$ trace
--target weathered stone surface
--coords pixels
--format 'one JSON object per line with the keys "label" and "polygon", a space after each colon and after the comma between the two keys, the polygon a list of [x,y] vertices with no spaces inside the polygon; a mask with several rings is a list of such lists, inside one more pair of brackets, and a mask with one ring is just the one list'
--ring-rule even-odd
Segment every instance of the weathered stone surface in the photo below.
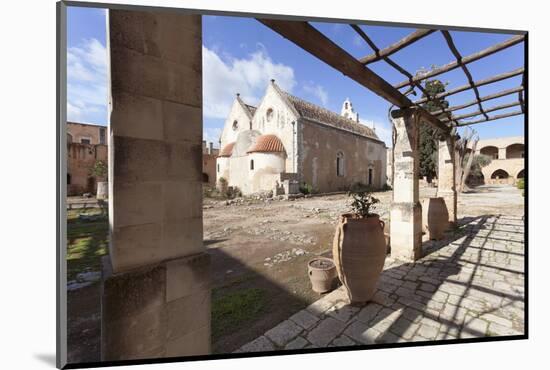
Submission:
{"label": "weathered stone surface", "polygon": [[271,329],[264,334],[267,338],[271,339],[275,344],[279,346],[283,346],[301,333],[303,329],[290,320],[286,320],[281,323],[275,327]]}
{"label": "weathered stone surface", "polygon": [[306,310],[302,310],[290,317],[292,321],[300,326],[305,329],[308,329],[315,325],[319,320],[319,318],[308,311]]}
{"label": "weathered stone surface", "polygon": [[271,351],[275,350],[275,347],[273,343],[268,339],[264,336],[261,336],[256,339],[246,344],[236,351],[234,352],[254,352]]}
{"label": "weathered stone surface", "polygon": [[285,344],[285,349],[289,350],[294,349],[301,349],[306,347],[309,344],[302,336],[298,337],[293,340],[286,345]]}
{"label": "weathered stone surface", "polygon": [[345,327],[344,323],[331,317],[327,317],[327,318],[321,321],[314,329],[310,331],[306,338],[309,342],[318,347],[325,347],[338,336],[341,334]]}
{"label": "weathered stone surface", "polygon": [[348,326],[348,327],[344,332],[345,335],[360,343],[365,344],[371,344],[375,343],[376,338],[381,334],[381,332],[366,325],[360,322],[354,322]]}

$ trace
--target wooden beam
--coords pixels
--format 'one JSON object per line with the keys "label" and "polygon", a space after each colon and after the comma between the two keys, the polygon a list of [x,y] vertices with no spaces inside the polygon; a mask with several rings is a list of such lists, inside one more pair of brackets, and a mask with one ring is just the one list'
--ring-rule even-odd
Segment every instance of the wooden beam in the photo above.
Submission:
{"label": "wooden beam", "polygon": [[[488,95],[480,98],[479,101],[483,102],[505,96],[514,94],[519,92],[521,94],[524,88],[522,86],[514,88],[505,90],[500,92]],[[478,104],[478,100],[477,99],[467,103],[450,107],[448,108],[432,112],[431,113],[435,115],[438,115],[445,112],[450,112],[462,109]]]}
{"label": "wooden beam", "polygon": [[[515,70],[494,76],[486,79],[480,80],[474,83],[474,86],[478,87],[513,77],[520,75],[524,72],[524,68],[522,67]],[[436,98],[441,98],[456,94],[473,88],[468,84],[440,94],[436,95]],[[415,101],[414,104],[420,104],[426,102],[427,100],[426,98],[422,98],[422,99]]]}
{"label": "wooden beam", "polygon": [[[510,47],[524,41],[525,35],[517,35],[501,43],[497,44],[478,52],[465,57],[461,59],[461,64],[465,65],[491,55],[495,53]],[[415,82],[427,79],[458,68],[460,65],[456,60],[443,66],[430,71],[424,74],[416,76],[413,81],[404,81],[394,86],[398,89],[410,85]]]}
{"label": "wooden beam", "polygon": [[424,30],[420,29],[417,30],[393,44],[383,49],[378,51],[373,49],[375,53],[359,59],[359,62],[366,65],[366,64],[373,63],[391,55],[406,47],[423,38],[436,31],[434,30]]}
{"label": "wooden beam", "polygon": [[[509,103],[491,107],[486,109],[482,111],[480,110],[478,111],[452,117],[453,120],[457,120],[461,119],[468,118],[483,114],[485,115],[485,118],[489,118],[488,117],[485,113],[493,112],[494,111],[508,108],[513,107],[520,105],[520,102],[511,102],[513,103]],[[448,119],[447,118],[440,120],[444,122],[448,121]]]}
{"label": "wooden beam", "polygon": [[[414,105],[412,101],[386,81],[366,67],[352,56],[306,22],[298,21],[291,21],[268,19],[256,19],[260,22],[294,43],[298,46],[355,81],[399,108],[406,108]],[[419,108],[419,112],[423,110],[426,114],[421,114],[427,122],[442,130],[445,133],[449,133],[450,127],[442,123],[435,117],[426,112],[423,108]]]}
{"label": "wooden beam", "polygon": [[476,87],[471,74],[466,65],[462,61],[462,57],[455,45],[450,32],[446,30],[441,30],[442,33],[447,43],[449,48],[453,54],[456,58],[456,61],[463,71],[467,78],[468,82],[470,86],[474,92],[479,109],[480,113],[483,114],[487,119],[488,117],[486,113],[485,113],[482,105],[480,100],[480,96],[478,88]]}
{"label": "wooden beam", "polygon": [[490,117],[486,120],[485,118],[469,122],[459,123],[456,125],[459,127],[469,126],[469,125],[481,123],[500,119],[519,115],[523,114],[522,110],[509,113],[492,116],[488,116]]}

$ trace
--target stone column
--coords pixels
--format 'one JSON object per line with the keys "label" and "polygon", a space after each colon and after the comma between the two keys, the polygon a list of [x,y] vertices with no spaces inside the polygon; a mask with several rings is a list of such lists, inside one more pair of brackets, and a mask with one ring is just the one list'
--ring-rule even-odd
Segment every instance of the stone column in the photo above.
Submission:
{"label": "stone column", "polygon": [[438,157],[438,182],[437,197],[442,197],[446,204],[449,215],[449,221],[451,226],[456,225],[457,219],[457,196],[455,176],[456,176],[455,165],[455,137],[451,135],[445,139],[439,140]]}
{"label": "stone column", "polygon": [[162,12],[109,10],[108,47],[110,51],[111,109],[109,128],[110,254],[104,259],[102,283],[102,360],[117,360],[209,354],[210,350],[210,261],[203,245],[202,224],[202,55],[201,16]]}
{"label": "stone column", "polygon": [[394,149],[394,161],[393,196],[390,215],[391,251],[392,255],[405,260],[414,261],[421,257],[422,227],[421,229],[422,212],[419,200],[419,156],[418,152],[419,144],[419,119],[414,109],[406,109],[392,112],[393,122],[396,132],[396,141]]}
{"label": "stone column", "polygon": [[498,158],[499,160],[504,159],[506,159],[506,147],[502,148],[498,148]]}

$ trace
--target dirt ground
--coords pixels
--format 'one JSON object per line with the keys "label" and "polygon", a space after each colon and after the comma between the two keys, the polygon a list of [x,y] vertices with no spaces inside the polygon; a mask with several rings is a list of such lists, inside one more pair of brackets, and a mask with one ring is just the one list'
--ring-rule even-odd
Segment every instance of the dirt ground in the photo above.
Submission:
{"label": "dirt ground", "polygon": [[[338,215],[349,211],[347,194],[342,194],[289,200],[276,200],[242,199],[229,201],[205,199],[203,206],[204,230],[204,242],[212,258],[212,349],[214,353],[232,352],[321,297],[313,292],[307,274],[307,262],[316,255],[331,256],[331,246]],[[98,283],[69,293],[69,356],[74,362],[99,360],[99,295]],[[519,190],[511,186],[481,186],[471,193],[459,195],[459,217],[493,214],[523,214],[523,198]],[[383,220],[387,220],[392,192],[388,191],[373,194],[380,199],[377,210]],[[435,195],[436,188],[421,188],[421,198]]]}

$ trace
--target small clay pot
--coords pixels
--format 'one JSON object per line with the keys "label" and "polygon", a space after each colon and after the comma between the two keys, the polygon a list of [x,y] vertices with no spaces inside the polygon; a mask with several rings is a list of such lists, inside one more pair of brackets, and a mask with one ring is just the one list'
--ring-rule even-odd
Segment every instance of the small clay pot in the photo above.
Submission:
{"label": "small clay pot", "polygon": [[327,258],[323,257],[316,257],[308,262],[308,275],[310,279],[312,286],[313,291],[320,293],[324,293],[332,290],[334,280],[337,274],[335,265],[332,259]]}

